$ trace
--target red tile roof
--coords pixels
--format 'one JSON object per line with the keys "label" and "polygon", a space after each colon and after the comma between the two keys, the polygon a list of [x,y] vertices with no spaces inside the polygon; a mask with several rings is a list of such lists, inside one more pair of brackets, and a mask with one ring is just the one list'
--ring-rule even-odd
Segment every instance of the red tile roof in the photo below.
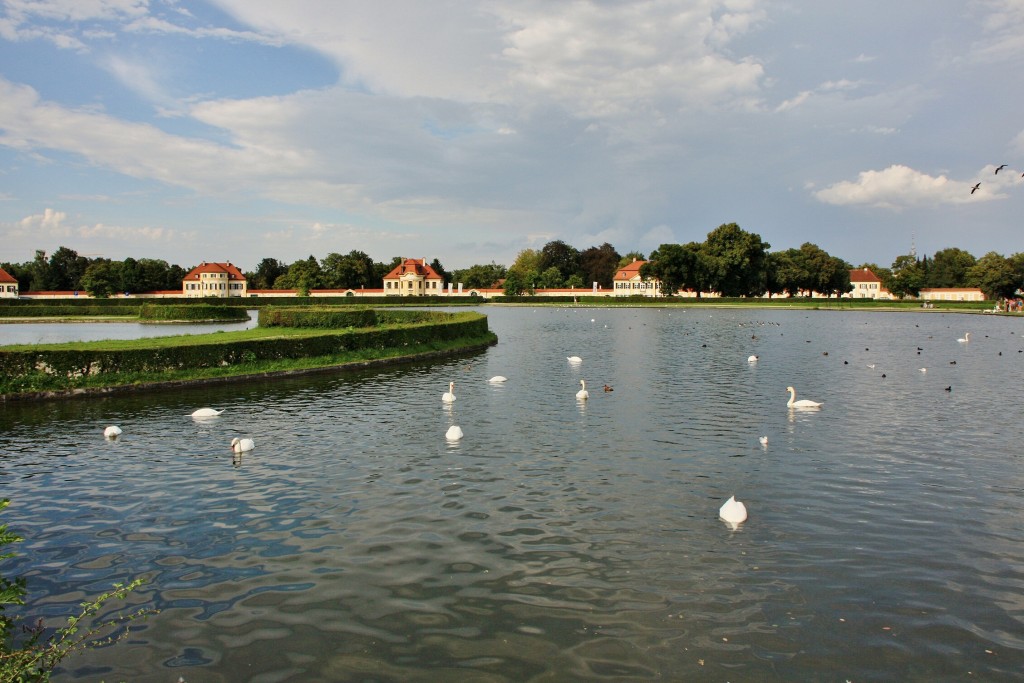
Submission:
{"label": "red tile roof", "polygon": [[227,273],[229,280],[245,280],[244,276],[238,269],[238,268],[229,262],[222,263],[214,262],[210,263],[204,262],[194,268],[185,276],[184,280],[199,280],[202,273],[215,273],[222,272]]}
{"label": "red tile roof", "polygon": [[419,259],[407,258],[386,275],[385,274],[384,279],[397,279],[408,273],[412,272],[426,279],[444,280],[431,266],[426,263],[425,259]]}
{"label": "red tile roof", "polygon": [[881,283],[881,279],[869,269],[865,267],[865,268],[850,269],[850,278],[851,282],[868,282]]}
{"label": "red tile roof", "polygon": [[0,267],[0,282],[9,283],[18,283],[17,279],[9,274],[4,270]]}
{"label": "red tile roof", "polygon": [[613,279],[616,280],[630,280],[639,276],[639,269],[649,261],[635,260],[633,262],[624,266],[617,270]]}

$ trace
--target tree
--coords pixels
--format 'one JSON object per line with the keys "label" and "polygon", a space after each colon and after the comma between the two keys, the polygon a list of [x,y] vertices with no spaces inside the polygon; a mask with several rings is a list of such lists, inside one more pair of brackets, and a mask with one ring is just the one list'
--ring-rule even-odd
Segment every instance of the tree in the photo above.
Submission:
{"label": "tree", "polygon": [[446,283],[451,282],[451,276],[445,269],[441,263],[439,259],[435,258],[430,264],[430,266],[437,274],[443,278],[443,282]]}
{"label": "tree", "polygon": [[322,280],[326,288],[347,289],[356,289],[371,286],[375,279],[374,263],[368,255],[360,251],[354,250],[345,255],[332,253],[323,259],[321,266],[322,274]]}
{"label": "tree", "polygon": [[930,266],[927,273],[927,287],[967,287],[967,273],[976,263],[975,257],[960,248],[948,248],[939,251],[932,257]]}
{"label": "tree", "polygon": [[526,285],[522,277],[518,271],[510,271],[505,279],[503,287],[503,294],[506,296],[522,296],[526,290]]}
{"label": "tree", "polygon": [[89,265],[81,279],[81,287],[92,296],[98,298],[107,298],[119,290],[121,279],[121,263],[112,262],[108,259],[96,259]]}
{"label": "tree", "polygon": [[267,289],[272,289],[277,278],[287,273],[288,267],[276,259],[272,258],[263,258],[258,265],[254,272],[245,274],[247,281],[248,288],[260,290]]}
{"label": "tree", "polygon": [[484,289],[496,287],[499,281],[505,278],[507,272],[505,267],[493,262],[489,264],[478,264],[466,269],[453,271],[453,281],[463,284],[464,288],[473,289]]}
{"label": "tree", "polygon": [[44,291],[52,289],[49,263],[46,257],[46,252],[42,250],[36,250],[33,262],[29,265],[30,271],[30,276],[29,291]]}
{"label": "tree", "polygon": [[563,281],[575,274],[580,274],[580,254],[578,250],[560,240],[554,240],[546,244],[541,251],[541,257],[537,272],[543,272],[552,267],[558,268]]}
{"label": "tree", "polygon": [[680,290],[687,289],[695,291],[699,299],[702,291],[708,291],[706,287],[709,281],[708,264],[701,243],[691,242],[685,245],[677,244],[663,244],[651,254],[649,261],[641,266],[640,271],[641,278],[656,279],[660,282],[661,293],[666,296],[673,296]]}
{"label": "tree", "polygon": [[779,292],[786,292],[790,298],[804,291],[810,292],[812,285],[812,280],[805,266],[803,252],[799,249],[791,248],[783,252],[776,252],[771,259],[774,264],[774,274],[775,286]]}
{"label": "tree", "polygon": [[607,289],[612,289],[615,274],[620,266],[621,256],[610,243],[605,242],[600,247],[591,247],[581,252],[579,259],[582,281],[587,284],[597,282],[600,287]]}
{"label": "tree", "polygon": [[537,287],[547,289],[559,288],[563,286],[563,279],[561,274],[558,269],[552,266],[539,275],[535,280]]}
{"label": "tree", "polygon": [[759,235],[742,230],[736,223],[722,224],[708,235],[704,248],[711,276],[710,289],[728,297],[745,296],[759,296],[766,291],[766,269],[767,249],[771,246],[762,240]]}
{"label": "tree", "polygon": [[82,289],[81,280],[89,264],[89,259],[78,255],[74,250],[61,246],[50,256],[49,261],[47,289],[58,290],[77,290]]}
{"label": "tree", "polygon": [[307,259],[297,261],[290,265],[287,272],[275,280],[274,289],[295,289],[302,295],[308,296],[309,290],[323,288],[324,277],[320,264],[312,254]]}
{"label": "tree", "polygon": [[1010,260],[993,251],[980,258],[968,273],[968,281],[981,289],[987,299],[1009,298],[1014,296],[1021,283]]}
{"label": "tree", "polygon": [[892,276],[892,282],[889,288],[894,295],[900,298],[907,296],[917,296],[921,288],[925,286],[924,272],[919,262],[914,255],[901,255],[896,258],[891,266]]}
{"label": "tree", "polygon": [[509,272],[516,271],[521,274],[525,274],[531,271],[540,272],[542,256],[540,251],[528,248],[519,252],[516,258],[508,269]]}
{"label": "tree", "polygon": [[642,252],[635,251],[631,251],[621,257],[619,261],[619,267],[625,266],[635,261],[645,261],[647,259]]}

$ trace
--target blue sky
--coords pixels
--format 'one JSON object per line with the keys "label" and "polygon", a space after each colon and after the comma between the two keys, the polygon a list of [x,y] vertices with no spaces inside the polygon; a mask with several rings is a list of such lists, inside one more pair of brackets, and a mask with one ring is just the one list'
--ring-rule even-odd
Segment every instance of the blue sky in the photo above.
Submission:
{"label": "blue sky", "polygon": [[609,242],[621,252],[649,252],[662,243],[700,241],[719,224],[735,222],[781,250],[809,241],[856,265],[866,261],[887,265],[914,246],[920,255],[955,246],[975,254],[1024,252],[1020,229],[1024,207],[1024,0],[862,0],[856,3],[807,0],[465,0],[356,2],[333,0],[0,0],[0,261],[22,262],[63,245],[89,256],[159,258],[187,267],[204,260],[230,261],[250,270],[265,256],[286,261],[360,249],[379,262],[396,256],[438,258],[448,270],[493,261],[508,266],[520,251],[560,239],[580,249]]}

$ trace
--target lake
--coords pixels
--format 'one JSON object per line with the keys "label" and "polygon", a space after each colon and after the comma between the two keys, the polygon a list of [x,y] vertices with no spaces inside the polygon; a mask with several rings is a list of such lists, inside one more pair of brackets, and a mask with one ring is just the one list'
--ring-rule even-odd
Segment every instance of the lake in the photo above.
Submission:
{"label": "lake", "polygon": [[[11,504],[2,518],[25,539],[3,572],[28,578],[31,616],[60,621],[89,597],[139,576],[148,581],[129,602],[160,609],[120,642],[71,657],[55,680],[159,682],[460,681],[1020,681],[1024,667],[1024,461],[1020,444],[1024,326],[1019,318],[922,312],[482,307],[500,343],[482,353],[437,363],[69,401],[0,404],[0,481]],[[732,495],[745,503],[750,517],[735,529],[718,518],[719,506]],[[800,397],[825,402],[819,410],[788,410],[787,385]],[[235,458],[228,445],[233,437],[253,437],[256,449]],[[197,422],[188,415],[202,405],[225,409],[220,417]],[[124,429],[116,442],[102,438],[108,423]],[[450,425],[462,427],[464,439],[445,441]],[[440,401],[453,380],[456,402]],[[583,378],[591,398],[575,400]]]}

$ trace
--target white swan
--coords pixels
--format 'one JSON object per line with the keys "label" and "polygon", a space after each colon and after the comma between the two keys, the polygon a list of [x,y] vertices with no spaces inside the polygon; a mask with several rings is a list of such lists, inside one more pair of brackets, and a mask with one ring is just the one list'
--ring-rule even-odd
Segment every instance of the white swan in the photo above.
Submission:
{"label": "white swan", "polygon": [[109,439],[114,439],[122,433],[122,430],[119,426],[113,425],[104,428],[104,436]]}
{"label": "white swan", "polygon": [[589,393],[586,389],[585,382],[582,378],[580,381],[581,388],[576,394],[576,398],[580,400],[585,400],[589,398]]}
{"label": "white swan", "polygon": [[763,446],[767,446],[768,444],[768,437],[765,435],[759,437],[759,443]]}
{"label": "white swan", "polygon": [[456,397],[454,393],[454,383],[453,381],[449,383],[449,390],[442,395],[442,401],[446,403],[450,403],[455,401]]}
{"label": "white swan", "polygon": [[790,397],[786,405],[791,408],[819,408],[822,404],[821,402],[817,402],[805,399],[799,400],[800,401],[795,400],[796,394],[794,387],[790,386],[785,390],[790,393]]}
{"label": "white swan", "polygon": [[569,356],[568,355],[567,360],[570,364],[577,364],[582,363],[582,358],[578,356]]}
{"label": "white swan", "polygon": [[236,454],[253,450],[255,446],[254,441],[250,438],[240,438],[236,437],[232,439],[231,444],[232,449]]}
{"label": "white swan", "polygon": [[957,339],[958,342],[963,343],[968,343],[969,341],[970,336],[970,332],[966,332],[968,333],[965,333],[965,337]]}
{"label": "white swan", "polygon": [[452,441],[456,441],[462,439],[464,435],[463,431],[458,425],[454,425],[449,427],[445,435],[447,440]]}
{"label": "white swan", "polygon": [[507,378],[503,376],[499,375],[492,377],[489,380],[490,383],[502,383],[507,381]]}
{"label": "white swan", "polygon": [[748,363],[756,363],[759,359],[760,358],[756,355],[751,355],[747,358]]}
{"label": "white swan", "polygon": [[217,416],[224,412],[223,410],[217,410],[207,407],[198,409],[191,413],[191,417],[208,417]]}
{"label": "white swan", "polygon": [[745,521],[748,516],[746,508],[742,502],[736,501],[733,495],[720,507],[720,518],[727,522],[735,528],[739,524]]}

